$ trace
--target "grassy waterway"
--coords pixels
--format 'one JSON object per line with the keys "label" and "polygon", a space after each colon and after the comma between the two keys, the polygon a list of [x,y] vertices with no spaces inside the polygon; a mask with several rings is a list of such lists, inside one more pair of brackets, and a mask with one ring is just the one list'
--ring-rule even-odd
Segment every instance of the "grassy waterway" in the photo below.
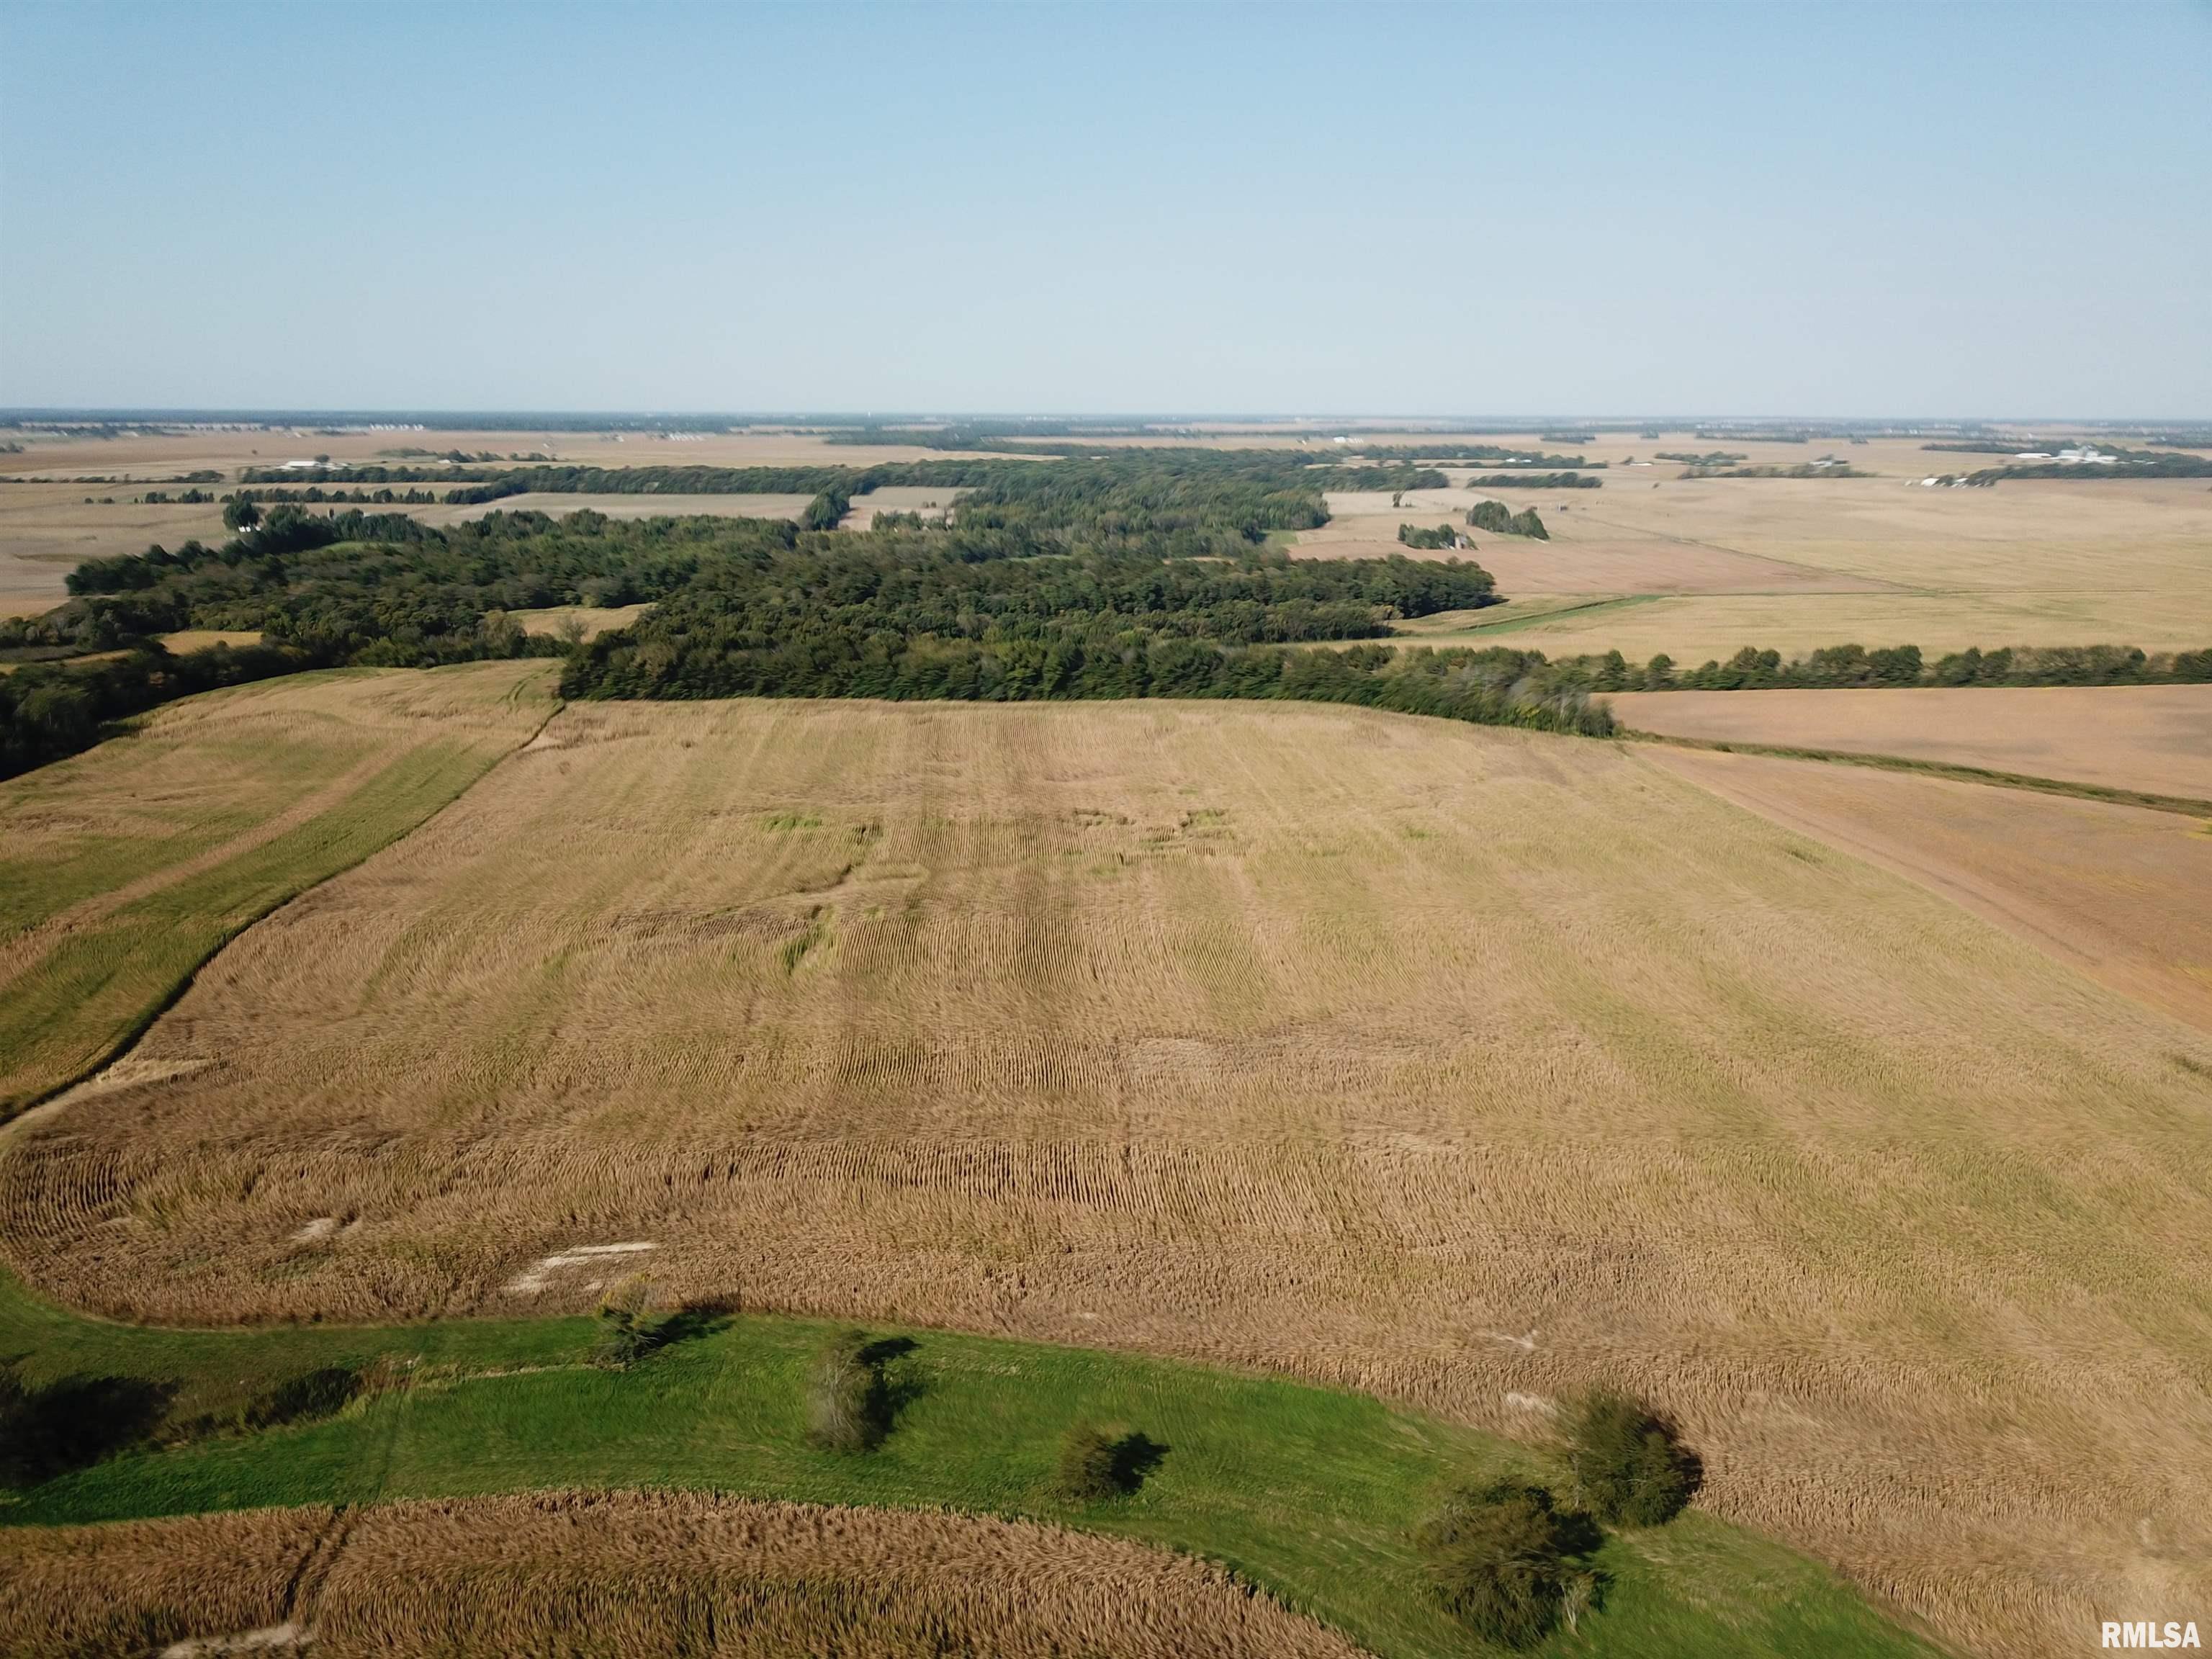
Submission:
{"label": "grassy waterway", "polygon": [[[1407,1529],[1443,1487],[1508,1470],[1544,1473],[1544,1459],[1523,1448],[1347,1393],[1140,1358],[925,1331],[871,1328],[914,1344],[893,1367],[906,1401],[883,1448],[861,1457],[816,1452],[803,1435],[803,1376],[828,1324],[753,1314],[694,1321],[690,1334],[622,1372],[587,1365],[592,1320],[469,1321],[384,1329],[301,1327],[225,1332],[137,1328],[87,1321],[36,1300],[12,1279],[0,1279],[0,1346],[33,1382],[94,1376],[142,1379],[166,1395],[169,1424],[225,1413],[288,1379],[327,1365],[356,1368],[392,1379],[321,1421],[127,1451],[20,1493],[0,1513],[9,1524],[81,1522],[263,1506],[471,1495],[555,1487],[684,1489],[837,1504],[926,1507],[1047,1519],[1218,1559],[1384,1657],[1484,1652],[1439,1613],[1424,1589]],[[1609,1538],[1600,1563],[1613,1582],[1601,1610],[1541,1652],[1711,1659],[1739,1656],[1912,1656],[1936,1651],[1880,1616],[1832,1573],[1775,1544],[1695,1511],[1661,1531]],[[1086,1509],[1066,1505],[1051,1490],[1060,1437],[1080,1419],[1140,1430],[1168,1450],[1135,1496]]]}

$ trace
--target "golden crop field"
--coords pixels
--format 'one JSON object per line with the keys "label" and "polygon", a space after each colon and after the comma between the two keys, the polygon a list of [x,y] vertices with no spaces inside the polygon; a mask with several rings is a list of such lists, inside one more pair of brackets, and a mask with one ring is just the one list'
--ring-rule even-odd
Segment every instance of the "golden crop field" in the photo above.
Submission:
{"label": "golden crop field", "polygon": [[2095,687],[1833,689],[1615,694],[1607,698],[1618,719],[1632,729],[1700,740],[1897,757],[2147,793],[2212,799],[2212,684]]}
{"label": "golden crop field", "polygon": [[552,665],[539,660],[472,665],[431,672],[345,671],[244,685],[167,706],[145,717],[135,734],[0,784],[0,1115],[87,1072],[152,1016],[200,960],[249,921],[434,813],[538,727],[551,711]]}
{"label": "golden crop field", "polygon": [[1820,1553],[1966,1644],[2039,1654],[2118,1602],[2180,1613],[2212,1589],[2212,1468],[2172,1454],[2210,1437],[2212,1037],[2127,1000],[1899,878],[1766,823],[1678,778],[1640,749],[1312,706],[1161,703],[971,707],[732,702],[570,706],[528,747],[416,833],[283,908],[218,956],[132,1053],[133,1070],[13,1137],[0,1164],[0,1247],[46,1293],[113,1316],[191,1322],[523,1311],[587,1304],[610,1245],[666,1292],[1182,1354],[1287,1370],[1525,1432],[1534,1399],[1610,1378],[1678,1413],[1709,1462],[1707,1502]]}
{"label": "golden crop field", "polygon": [[1007,1659],[1157,1659],[1199,1652],[1230,1659],[1358,1659],[1356,1648],[1203,1562],[1130,1542],[988,1517],[822,1507],[691,1495],[555,1493],[382,1505],[341,1516],[327,1509],[263,1510],[78,1528],[0,1531],[0,1650],[29,1653],[60,1641],[72,1652],[143,1653],[180,1641],[306,1648],[323,1659],[356,1655],[495,1656],[579,1650],[629,1656],[836,1654],[842,1659],[918,1659],[981,1650]]}
{"label": "golden crop field", "polygon": [[136,1656],[161,1652],[172,1644],[275,1630],[285,1623],[295,1583],[304,1578],[337,1517],[328,1507],[227,1512],[189,1518],[60,1528],[0,1528],[0,1651],[11,1655]]}
{"label": "golden crop field", "polygon": [[1917,882],[2106,985],[2212,1033],[2212,837],[2202,822],[2176,813],[1858,767],[1759,756],[1654,747],[1650,760],[1779,823]]}
{"label": "golden crop field", "polygon": [[[1662,651],[1688,665],[1727,657],[1746,645],[1796,654],[1830,644],[1916,644],[1931,653],[1978,646],[2120,643],[2153,650],[2198,649],[2212,640],[2212,495],[2201,480],[2008,483],[1991,489],[1923,489],[1900,476],[1830,480],[1679,478],[1671,467],[1632,474],[1609,469],[1601,489],[1496,491],[1512,507],[1538,507],[1553,539],[1540,543],[1475,532],[1473,554],[1517,603],[1558,613],[1508,630],[1504,613],[1478,613],[1468,639],[1540,649],[1553,656],[1617,649],[1638,663]],[[1386,491],[1331,495],[1332,523],[1296,538],[1297,555],[1377,557],[1395,551],[1398,524],[1462,523],[1466,508],[1482,497],[1452,468],[1453,489],[1410,492],[1397,508]],[[1584,608],[1567,611],[1550,602],[1571,594]],[[1882,465],[1852,450],[1855,465]]]}

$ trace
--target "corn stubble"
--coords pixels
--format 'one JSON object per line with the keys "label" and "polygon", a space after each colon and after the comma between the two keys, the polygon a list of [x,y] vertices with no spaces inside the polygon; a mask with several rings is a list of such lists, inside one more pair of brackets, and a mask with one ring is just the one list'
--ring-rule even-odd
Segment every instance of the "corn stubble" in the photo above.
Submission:
{"label": "corn stubble", "polygon": [[2045,1652],[2121,1601],[2164,1618],[2212,1594],[2212,1468],[2176,1449],[2212,1443],[2204,1301],[2212,1279],[2212,1048],[1926,894],[1740,813],[1621,748],[1328,708],[1169,703],[981,708],[734,703],[579,706],[425,829],[258,926],[213,962],[139,1051],[188,1073],[84,1100],[15,1138],[0,1167],[0,1244],[43,1291],[105,1315],[154,1321],[359,1320],[589,1306],[586,1267],[517,1276],[575,1245],[647,1242],[661,1291],[867,1320],[902,1320],[1270,1366],[1526,1433],[1528,1399],[1610,1382],[1662,1407],[1707,1459],[1703,1503],[1814,1549],[1962,1642],[1990,1652]]}
{"label": "corn stubble", "polygon": [[1206,1563],[1135,1544],[985,1517],[832,1508],[678,1494],[538,1494],[380,1506],[342,1516],[326,1510],[264,1511],[88,1528],[0,1533],[0,1650],[111,1653],[282,1629],[318,1659],[386,1655],[719,1655],[738,1659],[933,1659],[948,1653],[986,1652],[1008,1659],[1056,1659],[1073,1652],[1110,1659],[1358,1659],[1351,1644]]}

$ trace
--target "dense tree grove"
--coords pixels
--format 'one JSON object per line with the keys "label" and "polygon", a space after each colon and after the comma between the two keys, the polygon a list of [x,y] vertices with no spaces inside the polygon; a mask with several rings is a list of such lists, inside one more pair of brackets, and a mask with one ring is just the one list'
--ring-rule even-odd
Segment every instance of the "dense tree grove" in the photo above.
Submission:
{"label": "dense tree grove", "polygon": [[295,506],[276,506],[258,528],[216,549],[191,541],[173,552],[155,546],[145,555],[87,562],[68,578],[73,600],[0,638],[0,643],[63,643],[100,650],[179,629],[254,629],[330,659],[416,666],[487,655],[479,625],[487,613],[563,605],[623,605],[671,594],[727,547],[789,544],[798,533],[789,524],[741,520],[649,520],[625,525],[586,510],[557,521],[540,513],[492,514],[477,521],[435,531],[401,514],[309,514]]}
{"label": "dense tree grove", "polygon": [[1448,524],[1439,525],[1432,528],[1419,527],[1409,524],[1401,523],[1396,537],[1400,544],[1418,550],[1432,550],[1455,548],[1464,538]]}
{"label": "dense tree grove", "polygon": [[1500,501],[1485,501],[1470,508],[1465,519],[1468,526],[1498,533],[1536,539],[1549,540],[1548,532],[1534,507],[1528,507],[1517,514],[1513,513]]}
{"label": "dense tree grove", "polygon": [[832,486],[817,494],[802,514],[799,521],[803,529],[812,531],[826,531],[836,528],[850,508],[851,495],[848,489],[840,484]]}
{"label": "dense tree grove", "polygon": [[[707,517],[615,521],[600,514],[491,513],[476,522],[434,530],[400,513],[313,513],[282,502],[229,542],[88,562],[70,576],[70,600],[40,618],[0,625],[0,649],[105,652],[187,628],[261,631],[265,646],[208,663],[146,651],[116,666],[54,665],[21,671],[7,701],[11,768],[88,743],[102,723],[198,686],[202,672],[236,679],[322,663],[421,665],[562,649],[524,632],[506,613],[566,605],[659,604],[633,628],[576,653],[565,676],[569,695],[684,696],[738,694],[991,697],[1157,695],[1309,696],[1539,725],[1603,726],[1520,653],[1442,653],[1416,666],[1390,653],[1285,653],[1285,645],[1381,636],[1393,618],[1496,603],[1489,574],[1461,561],[1292,561],[1269,544],[1271,533],[1326,523],[1323,494],[1340,472],[1278,455],[1136,452],[1100,460],[1012,464],[969,486],[946,524],[902,515],[866,533],[838,532],[853,475],[834,469],[802,524]],[[1428,475],[1404,467],[1387,473],[1413,488]]]}
{"label": "dense tree grove", "polygon": [[[434,491],[414,487],[401,492],[387,486],[373,490],[312,485],[303,488],[241,488],[222,498],[228,502],[316,504],[433,504],[441,499]],[[193,498],[191,491],[179,500]],[[213,496],[201,495],[197,499],[213,500]]]}
{"label": "dense tree grove", "polygon": [[[634,696],[817,695],[1035,696],[1146,694],[1158,678],[1195,685],[1200,666],[1232,647],[1382,636],[1390,617],[1478,607],[1497,600],[1488,573],[1462,561],[1297,561],[1255,547],[1232,557],[1162,557],[1128,547],[1127,526],[1115,525],[1109,544],[1053,556],[985,556],[957,530],[850,534],[719,560],[632,627],[591,646],[569,665],[570,694]],[[1033,536],[1035,525],[988,520],[966,534]],[[1153,534],[1171,543],[1197,533],[1181,525]]]}

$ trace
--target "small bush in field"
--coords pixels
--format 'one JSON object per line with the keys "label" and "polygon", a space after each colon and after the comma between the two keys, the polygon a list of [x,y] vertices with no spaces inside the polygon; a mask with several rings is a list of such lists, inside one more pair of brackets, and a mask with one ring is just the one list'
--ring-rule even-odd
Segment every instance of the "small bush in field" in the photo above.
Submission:
{"label": "small bush in field", "polygon": [[652,1311],[650,1286],[643,1278],[630,1278],[616,1285],[602,1301],[597,1311],[599,1324],[589,1354],[590,1363],[608,1369],[624,1369],[663,1345],[665,1319]]}
{"label": "small bush in field", "polygon": [[1585,1396],[1573,1409],[1566,1423],[1569,1461],[1575,1478],[1577,1499],[1602,1521],[1616,1525],[1656,1526],[1671,1519],[1686,1505],[1698,1484],[1700,1468],[1697,1457],[1680,1443],[1671,1425],[1634,1398],[1612,1390],[1600,1390]]}
{"label": "small bush in field", "polygon": [[1580,1576],[1567,1560],[1571,1531],[1547,1491],[1512,1480],[1455,1494],[1416,1534],[1432,1585],[1449,1613],[1485,1640],[1515,1648],[1534,1645],[1548,1633],[1565,1609],[1569,1588]]}
{"label": "small bush in field", "polygon": [[1057,1488],[1061,1496],[1072,1502],[1087,1504],[1119,1495],[1122,1491],[1115,1438],[1094,1425],[1079,1424],[1070,1430],[1062,1443],[1058,1468]]}
{"label": "small bush in field", "polygon": [[866,1333],[853,1331],[837,1334],[823,1345],[810,1373],[805,1390],[809,1438],[820,1449],[842,1452],[860,1452],[873,1449],[889,1432],[892,1414],[891,1392]]}

